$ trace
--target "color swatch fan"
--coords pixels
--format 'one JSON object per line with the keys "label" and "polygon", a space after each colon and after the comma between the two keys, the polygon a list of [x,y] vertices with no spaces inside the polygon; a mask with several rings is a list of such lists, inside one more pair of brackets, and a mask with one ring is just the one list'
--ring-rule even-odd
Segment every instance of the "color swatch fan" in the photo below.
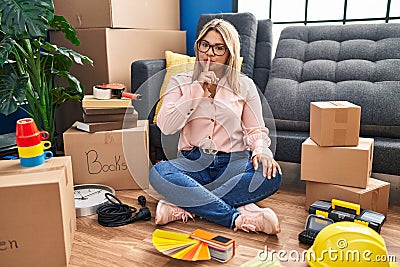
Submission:
{"label": "color swatch fan", "polygon": [[177,259],[192,261],[213,259],[222,262],[227,262],[235,255],[235,241],[232,239],[200,229],[197,229],[189,234],[173,232],[156,229],[153,233],[153,245],[162,253]]}
{"label": "color swatch fan", "polygon": [[152,242],[156,249],[164,254],[169,256],[173,258],[190,261],[205,260],[211,259],[210,253],[207,244],[198,240],[191,238],[189,234],[180,233],[167,231],[156,229],[153,234]]}

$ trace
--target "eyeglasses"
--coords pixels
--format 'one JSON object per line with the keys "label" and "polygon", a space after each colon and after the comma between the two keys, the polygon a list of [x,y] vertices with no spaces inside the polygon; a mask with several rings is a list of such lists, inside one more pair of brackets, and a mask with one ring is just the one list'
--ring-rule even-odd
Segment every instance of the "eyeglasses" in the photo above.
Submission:
{"label": "eyeglasses", "polygon": [[211,47],[213,52],[213,53],[218,56],[222,56],[226,53],[227,49],[225,45],[221,44],[211,45],[206,41],[202,40],[199,42],[198,43],[198,50],[203,53],[207,53]]}

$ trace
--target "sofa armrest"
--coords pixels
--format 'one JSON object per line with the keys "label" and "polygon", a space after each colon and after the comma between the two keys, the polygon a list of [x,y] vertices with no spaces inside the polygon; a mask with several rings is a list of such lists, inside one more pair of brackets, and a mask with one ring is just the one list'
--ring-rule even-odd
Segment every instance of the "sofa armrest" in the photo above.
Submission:
{"label": "sofa armrest", "polygon": [[165,75],[165,71],[166,65],[165,59],[159,59],[155,60],[142,60],[134,61],[131,65],[131,84],[132,92],[138,93],[142,95],[142,101],[133,101],[133,104],[139,115],[139,119],[149,119],[152,121],[154,114],[154,110],[156,105],[159,100],[159,96],[162,83]]}

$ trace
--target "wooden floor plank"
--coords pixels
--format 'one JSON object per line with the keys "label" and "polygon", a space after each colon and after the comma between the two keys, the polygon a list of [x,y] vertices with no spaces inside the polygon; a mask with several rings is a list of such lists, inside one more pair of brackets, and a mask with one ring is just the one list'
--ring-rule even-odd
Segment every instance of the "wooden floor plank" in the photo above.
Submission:
{"label": "wooden floor plank", "polygon": [[[258,233],[248,233],[241,231],[236,232],[225,227],[197,218],[193,221],[189,220],[188,223],[178,222],[173,222],[163,226],[155,226],[154,218],[157,201],[142,190],[133,190],[117,191],[116,195],[124,203],[140,209],[137,199],[139,195],[146,195],[147,205],[152,213],[152,219],[148,221],[143,221],[120,227],[103,227],[98,224],[96,215],[78,218],[76,231],[70,261],[70,267],[113,266],[188,266],[188,262],[170,258],[157,251],[151,243],[153,232],[156,228],[173,231],[179,230],[189,232],[201,228],[235,239],[236,243],[236,256],[227,264],[221,264],[214,260],[191,262],[190,266],[239,266],[256,257],[258,252],[267,246],[269,250],[297,250],[300,254],[309,247],[298,242],[298,235],[304,228],[308,213],[304,210],[305,200],[304,192],[291,188],[281,188],[278,192],[269,198],[256,203],[261,206],[272,208],[277,214],[281,222],[282,233],[275,235],[269,235]],[[385,241],[389,254],[395,256],[398,262],[400,258],[400,234],[399,230],[400,220],[400,206],[391,206],[386,221],[382,229],[381,234]],[[283,261],[281,266],[308,266],[305,262]]]}

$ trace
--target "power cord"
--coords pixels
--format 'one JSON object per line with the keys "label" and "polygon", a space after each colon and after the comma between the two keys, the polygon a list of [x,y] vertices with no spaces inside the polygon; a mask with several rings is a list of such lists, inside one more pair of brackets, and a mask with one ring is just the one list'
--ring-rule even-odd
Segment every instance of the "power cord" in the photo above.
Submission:
{"label": "power cord", "polygon": [[132,217],[132,216],[137,210],[136,208],[122,203],[117,197],[110,193],[106,193],[105,196],[109,201],[111,203],[106,203],[102,205],[97,209],[98,219],[98,223],[103,226],[108,227],[115,227],[124,225],[132,223],[140,220],[144,220],[146,221],[151,219],[151,214],[149,209],[146,205],[146,199],[143,195],[138,197],[138,201],[141,206],[140,210]]}

